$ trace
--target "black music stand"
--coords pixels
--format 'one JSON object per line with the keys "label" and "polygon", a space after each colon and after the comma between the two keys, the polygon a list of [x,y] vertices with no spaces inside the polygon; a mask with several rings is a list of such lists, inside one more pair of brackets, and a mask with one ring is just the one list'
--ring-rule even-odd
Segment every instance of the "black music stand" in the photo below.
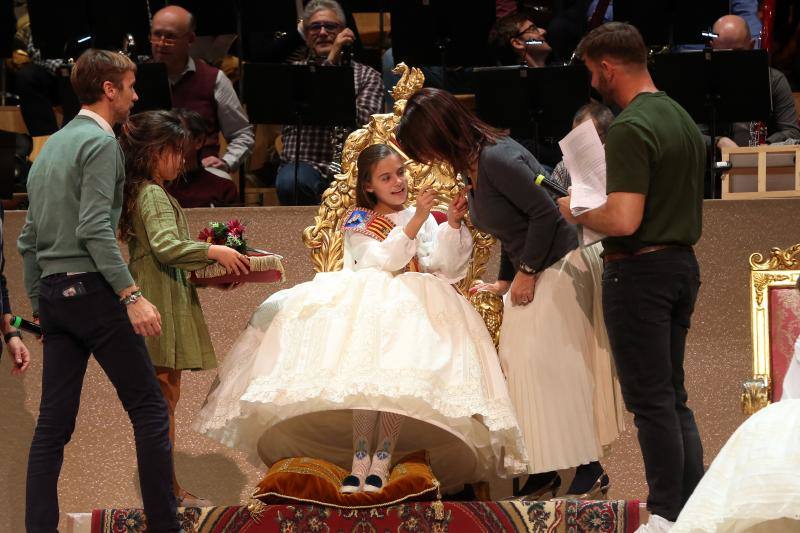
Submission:
{"label": "black music stand", "polygon": [[172,108],[171,92],[166,65],[163,63],[143,63],[138,65],[136,76],[136,82],[135,89],[139,97],[131,111],[131,115],[145,111],[158,110],[168,110]]}
{"label": "black music stand", "polygon": [[590,101],[590,81],[588,72],[582,64],[565,66],[536,68],[524,66],[492,67],[477,68],[473,71],[476,83],[476,112],[480,118],[495,127],[511,129],[532,129],[535,145],[538,149],[540,139],[549,138],[560,139],[571,130],[573,114],[583,105]]}
{"label": "black music stand", "polygon": [[[40,51],[44,59],[76,59],[84,49],[90,47],[113,50],[119,50],[126,35],[132,34],[139,48],[138,53],[145,54],[149,52],[149,17],[147,1],[129,1],[118,3],[112,10],[104,0],[72,0],[68,2],[57,0],[28,0],[28,7],[34,44]],[[151,10],[159,2],[149,2]]]}
{"label": "black music stand", "polygon": [[299,151],[303,126],[338,126],[356,128],[355,88],[352,67],[255,63],[245,63],[244,68],[244,100],[251,123],[276,124],[293,124],[297,129],[294,150],[294,202],[297,203],[297,178],[299,166]]}
{"label": "black music stand", "polygon": [[709,29],[718,18],[729,13],[729,0],[614,0],[614,20],[630,23],[640,31],[646,44],[650,46],[658,46],[703,43],[700,33]]}
{"label": "black music stand", "polygon": [[462,0],[388,0],[392,23],[392,46],[395,63],[405,62],[407,65],[416,67],[438,65],[442,67],[445,77],[447,67],[481,66],[492,64],[489,48],[487,44],[489,33],[495,21],[495,2],[488,0],[474,0],[467,9]]}
{"label": "black music stand", "polygon": [[767,52],[763,50],[713,50],[709,48],[702,51],[654,55],[650,68],[655,84],[683,107],[697,123],[709,125],[711,140],[707,161],[710,197],[715,199],[717,187],[717,172],[714,165],[716,152],[715,141],[718,123],[727,123],[769,120],[772,106]]}

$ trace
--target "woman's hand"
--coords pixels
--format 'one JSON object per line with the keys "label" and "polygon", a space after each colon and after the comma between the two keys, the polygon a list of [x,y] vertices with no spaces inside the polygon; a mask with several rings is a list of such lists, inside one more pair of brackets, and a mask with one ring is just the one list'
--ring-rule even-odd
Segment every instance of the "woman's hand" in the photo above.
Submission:
{"label": "woman's hand", "polygon": [[221,245],[211,245],[208,252],[208,258],[218,262],[225,270],[227,274],[244,275],[249,273],[249,258],[232,248]]}
{"label": "woman's hand", "polygon": [[507,281],[503,280],[499,280],[493,283],[483,283],[473,287],[469,291],[470,294],[474,294],[478,292],[483,291],[491,292],[500,296],[502,296],[510,289],[511,283]]}
{"label": "woman's hand", "polygon": [[510,287],[511,293],[510,294],[512,305],[526,305],[532,302],[534,295],[535,284],[537,279],[537,274],[528,274],[518,271]]}
{"label": "woman's hand", "polygon": [[468,205],[464,189],[455,196],[449,205],[447,213],[447,218],[448,224],[455,229],[460,229],[463,220],[468,210]]}

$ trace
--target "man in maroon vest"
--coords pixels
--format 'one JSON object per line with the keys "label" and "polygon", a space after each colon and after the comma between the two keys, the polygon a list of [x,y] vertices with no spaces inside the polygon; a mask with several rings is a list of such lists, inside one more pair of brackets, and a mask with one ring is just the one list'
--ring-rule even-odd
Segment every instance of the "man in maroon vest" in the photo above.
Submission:
{"label": "man in maroon vest", "polygon": [[[228,174],[239,166],[242,160],[252,149],[255,142],[254,132],[229,79],[218,69],[199,59],[195,60],[189,56],[189,49],[195,38],[195,20],[193,15],[182,7],[171,5],[155,13],[152,21],[150,38],[154,61],[166,64],[172,91],[173,107],[188,109],[200,113],[207,125],[207,140],[196,156],[200,163],[196,170],[186,172],[184,177],[172,183],[170,190],[183,207],[196,207],[229,205],[238,201],[237,189]],[[218,139],[220,131],[228,142],[225,154],[219,157],[220,148]]]}

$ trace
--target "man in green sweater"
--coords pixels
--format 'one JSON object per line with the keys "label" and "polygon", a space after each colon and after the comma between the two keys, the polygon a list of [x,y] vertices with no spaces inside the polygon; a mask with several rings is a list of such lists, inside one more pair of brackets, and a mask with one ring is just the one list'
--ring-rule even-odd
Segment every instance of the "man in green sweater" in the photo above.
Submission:
{"label": "man in green sweater", "polygon": [[56,532],[59,518],[57,487],[64,450],[75,426],[83,379],[90,354],[94,355],[116,389],[134,429],[142,497],[150,531],[167,532],[179,531],[172,487],[172,459],[166,403],[159,388],[142,336],[159,335],[162,327],[157,309],[141,295],[129,272],[115,238],[115,230],[121,213],[125,175],[123,156],[111,126],[125,120],[137,97],[134,87],[136,66],[125,56],[108,51],[88,50],[78,59],[71,73],[71,84],[82,105],[80,113],[62,129],[50,137],[29,173],[28,186],[30,205],[18,245],[24,260],[24,279],[34,313],[40,320],[44,332],[42,394],[39,416],[29,455],[26,495],[26,527],[29,532]]}

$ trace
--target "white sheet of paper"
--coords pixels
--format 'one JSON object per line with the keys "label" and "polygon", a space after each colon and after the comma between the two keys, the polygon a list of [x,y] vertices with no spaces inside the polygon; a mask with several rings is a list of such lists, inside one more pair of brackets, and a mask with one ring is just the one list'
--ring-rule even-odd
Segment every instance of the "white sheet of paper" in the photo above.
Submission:
{"label": "white sheet of paper", "polygon": [[[570,207],[573,215],[579,215],[604,204],[607,198],[606,191],[606,172],[604,148],[592,120],[587,120],[575,128],[559,142],[564,161],[571,178],[571,196]],[[583,245],[587,246],[605,237],[605,235],[583,227]]]}

